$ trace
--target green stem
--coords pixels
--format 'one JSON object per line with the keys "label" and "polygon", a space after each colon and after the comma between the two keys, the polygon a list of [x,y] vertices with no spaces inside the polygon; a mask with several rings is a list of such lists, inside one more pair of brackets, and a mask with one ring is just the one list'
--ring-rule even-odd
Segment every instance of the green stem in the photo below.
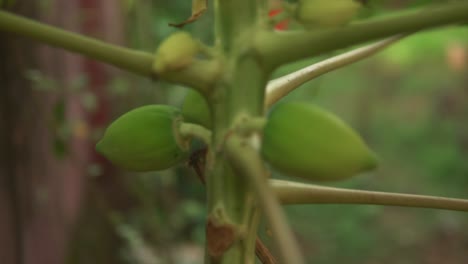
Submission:
{"label": "green stem", "polygon": [[211,131],[202,126],[196,124],[188,123],[181,123],[179,126],[179,132],[182,137],[187,138],[196,138],[201,140],[208,146],[210,145],[211,139]]}
{"label": "green stem", "polygon": [[225,149],[230,162],[237,173],[245,176],[253,189],[264,213],[274,233],[274,240],[280,255],[281,263],[292,263],[296,264],[305,263],[300,252],[292,231],[288,224],[285,216],[276,197],[267,182],[267,172],[259,155],[245,140],[236,135],[232,135],[227,139]]}
{"label": "green stem", "polygon": [[426,208],[441,209],[459,211],[468,211],[468,200],[431,196],[407,194],[383,192],[356,190],[329,187],[279,180],[270,180],[270,184],[279,198],[282,204],[362,204],[383,205]]}
{"label": "green stem", "polygon": [[26,18],[3,11],[0,11],[0,30],[10,32],[37,40],[53,46],[59,47],[112,65],[125,70],[141,75],[149,77],[156,77],[168,81],[188,86],[196,89],[204,93],[212,87],[219,74],[220,68],[220,64],[216,59],[204,61],[200,60],[196,60],[190,65],[179,71],[165,73],[159,76],[154,76],[152,66],[154,62],[155,58],[153,54],[122,47],[75,33],[70,32]]}
{"label": "green stem", "polygon": [[[213,109],[213,147],[209,154],[207,169],[208,173],[207,186],[208,207],[211,215],[218,204],[222,204],[230,221],[242,229],[248,226],[252,231],[257,229],[258,223],[252,222],[246,222],[246,216],[251,215],[255,208],[254,204],[247,202],[252,193],[250,186],[244,177],[233,172],[225,158],[219,151],[223,149],[226,138],[232,133],[239,116],[246,116],[259,117],[263,115],[263,89],[267,83],[264,71],[254,57],[233,55],[228,57],[232,62],[229,69],[225,74],[225,78],[222,83],[214,89],[208,100]],[[253,263],[255,256],[252,250],[246,250],[254,247],[256,233],[249,232],[237,243],[233,245],[231,249],[224,254],[222,260],[216,262],[212,259],[212,263],[232,264],[245,263]]]}
{"label": "green stem", "polygon": [[[215,222],[222,222],[217,212],[222,210],[227,222],[232,223],[234,229],[239,231],[240,236],[220,258],[207,256],[206,263],[226,264],[255,263],[255,239],[258,226],[258,217],[254,217],[257,209],[255,196],[249,183],[246,178],[234,172],[222,151],[225,144],[225,140],[234,131],[236,122],[240,116],[257,117],[263,116],[264,88],[267,82],[269,72],[265,69],[254,50],[252,41],[258,24],[258,14],[262,13],[266,4],[266,0],[216,0],[214,4],[215,22],[215,36],[217,53],[223,65],[221,77],[214,88],[205,95],[212,111],[213,131],[212,140],[213,144],[208,154],[206,167],[207,175],[207,200],[210,219]],[[209,236],[208,240],[217,239]]]}
{"label": "green stem", "polygon": [[247,116],[245,116],[240,118],[235,124],[235,131],[242,135],[249,136],[253,134],[257,134],[262,132],[265,125],[266,125],[267,121],[268,120],[264,117],[260,117],[250,118]]}
{"label": "green stem", "polygon": [[265,109],[269,109],[272,105],[303,84],[316,78],[324,74],[343,67],[358,61],[360,61],[373,55],[406,36],[407,35],[399,35],[353,50],[327,59],[301,69],[297,71],[278,78],[271,81],[267,84],[265,103]]}
{"label": "green stem", "polygon": [[248,34],[249,30],[256,24],[257,18],[257,7],[261,1],[243,0],[222,0],[224,1],[217,0],[215,3],[215,15],[216,26],[215,31],[217,45],[228,55],[233,53],[245,45],[237,45],[248,41],[251,36]]}
{"label": "green stem", "polygon": [[13,33],[32,38],[50,45],[57,46],[113,65],[132,72],[147,76],[151,75],[151,66],[153,62],[153,54],[134,50],[106,43],[102,41],[80,35],[80,34],[70,32],[29,19],[18,16],[4,11],[0,11],[0,30],[8,31]]}
{"label": "green stem", "polygon": [[220,74],[221,64],[216,58],[211,60],[195,60],[189,65],[180,70],[174,71],[168,71],[160,74],[157,77],[163,80],[174,83],[181,84],[196,90],[205,95],[214,87],[215,83],[218,79]]}
{"label": "green stem", "polygon": [[304,31],[284,33],[279,34],[271,31],[263,31],[256,35],[256,41],[257,49],[264,59],[266,64],[275,67],[291,62],[328,52],[373,40],[388,37],[399,34],[410,33],[420,30],[466,21],[468,12],[468,3],[462,1],[450,4],[445,4],[439,7],[426,8],[418,12],[385,18],[372,20],[360,23],[353,24],[343,27],[312,31]]}

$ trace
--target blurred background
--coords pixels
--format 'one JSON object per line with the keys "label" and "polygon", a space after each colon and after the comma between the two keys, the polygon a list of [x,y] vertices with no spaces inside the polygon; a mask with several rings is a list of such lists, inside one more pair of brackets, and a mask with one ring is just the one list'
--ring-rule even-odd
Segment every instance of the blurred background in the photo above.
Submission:
{"label": "blurred background", "polygon": [[[76,55],[42,45],[31,40],[0,32],[0,262],[33,264],[86,263],[161,263],[202,264],[204,249],[205,196],[203,187],[189,166],[181,166],[169,171],[139,174],[125,172],[111,165],[94,151],[94,145],[107,125],[118,116],[131,109],[146,104],[163,103],[180,106],[187,88],[142,78]],[[283,100],[306,100],[316,103],[337,114],[359,131],[381,158],[379,170],[333,186],[468,198],[468,26],[427,31],[407,38],[378,55],[321,77],[301,87]],[[426,263],[468,263],[468,214],[450,211],[391,207],[343,205],[302,205],[286,207],[288,215],[309,263]],[[63,28],[129,47],[152,52],[162,40],[177,29],[167,27],[168,23],[182,21],[190,15],[191,1],[131,0],[16,0],[10,11]],[[382,0],[369,2],[361,17],[384,15],[392,11],[441,1],[424,1]],[[207,43],[213,42],[211,7],[208,14],[185,28]],[[286,66],[277,70],[273,77],[278,77],[336,53]],[[272,245],[266,227],[262,225],[261,232],[267,244]]]}

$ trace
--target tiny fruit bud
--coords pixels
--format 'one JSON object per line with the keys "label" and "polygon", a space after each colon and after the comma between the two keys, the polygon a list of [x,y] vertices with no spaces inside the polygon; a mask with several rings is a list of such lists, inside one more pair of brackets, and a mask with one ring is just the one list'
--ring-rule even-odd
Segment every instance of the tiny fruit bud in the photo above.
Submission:
{"label": "tiny fruit bud", "polygon": [[182,140],[177,134],[178,125],[181,120],[181,115],[178,109],[171,106],[163,105],[149,105],[134,109],[126,113],[113,122],[107,129],[103,137],[96,145],[96,150],[107,158],[116,165],[128,170],[135,171],[143,171],[162,170],[167,169],[175,165],[187,156],[188,147],[189,143]]}
{"label": "tiny fruit bud", "polygon": [[171,71],[178,70],[186,66],[192,62],[194,56],[198,53],[200,49],[198,41],[192,38],[190,34],[186,32],[176,32],[163,41],[157,50],[155,60],[153,64],[153,70],[158,73],[167,71]]}
{"label": "tiny fruit bud", "polygon": [[294,102],[295,103],[284,103],[273,109],[264,130],[262,149],[262,154],[272,167],[286,174],[316,181],[330,181],[348,178],[360,172],[375,168],[377,163],[376,157],[355,132],[342,121],[335,116],[311,104]]}
{"label": "tiny fruit bud", "polygon": [[297,13],[296,17],[297,21],[304,25],[306,28],[311,29],[318,27],[332,27],[341,26],[349,23],[360,8],[361,4],[356,2],[353,0],[301,0],[297,9]]}
{"label": "tiny fruit bud", "polygon": [[202,95],[195,91],[191,89],[189,89],[184,99],[182,107],[182,114],[184,117],[185,122],[193,123],[204,126],[206,128],[211,128],[211,119],[210,110],[207,103],[205,99]]}

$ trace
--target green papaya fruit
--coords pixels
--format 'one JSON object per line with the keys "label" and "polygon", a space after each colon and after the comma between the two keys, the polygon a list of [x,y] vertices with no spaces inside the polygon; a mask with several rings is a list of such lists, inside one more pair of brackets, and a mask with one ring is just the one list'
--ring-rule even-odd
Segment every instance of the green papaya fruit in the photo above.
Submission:
{"label": "green papaya fruit", "polygon": [[378,162],[375,155],[355,132],[341,120],[332,114],[314,105],[300,102],[292,102],[279,105],[271,111],[268,121],[264,128],[261,152],[264,158],[271,166],[279,171],[289,175],[319,181],[328,181],[345,179],[358,173],[375,168]]}
{"label": "green papaya fruit", "polygon": [[184,99],[181,112],[184,117],[184,121],[191,123],[198,124],[203,126],[207,128],[211,128],[211,119],[210,110],[207,102],[201,94],[196,91],[189,89]]}
{"label": "green papaya fruit", "polygon": [[318,27],[332,27],[341,26],[349,23],[360,8],[361,4],[353,0],[301,0],[298,5],[296,17],[297,21],[304,25],[306,28],[311,29]]}
{"label": "green papaya fruit", "polygon": [[96,150],[116,165],[131,171],[148,171],[168,169],[187,157],[188,153],[189,143],[181,139],[177,133],[177,127],[182,118],[180,111],[175,107],[164,105],[148,105],[131,110],[126,113],[113,122],[107,129],[103,137],[96,145]]}

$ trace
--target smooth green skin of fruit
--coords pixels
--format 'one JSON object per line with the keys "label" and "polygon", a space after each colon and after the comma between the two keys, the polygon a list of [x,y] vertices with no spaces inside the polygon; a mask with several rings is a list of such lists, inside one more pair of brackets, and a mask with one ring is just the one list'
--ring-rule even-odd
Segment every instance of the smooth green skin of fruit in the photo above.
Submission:
{"label": "smooth green skin of fruit", "polygon": [[126,113],[113,122],[107,129],[102,140],[97,143],[96,150],[107,158],[113,163],[118,166],[131,171],[150,171],[167,169],[175,165],[187,156],[187,149],[182,141],[177,139],[176,130],[177,125],[181,119],[181,115],[178,109],[174,107],[165,105],[149,105],[134,109]]}
{"label": "smooth green skin of fruit", "polygon": [[191,89],[189,89],[184,99],[182,107],[182,114],[184,117],[185,122],[187,122],[201,125],[207,128],[211,128],[212,124],[211,123],[211,119],[210,110],[206,101],[204,97],[199,93]]}
{"label": "smooth green skin of fruit", "polygon": [[345,25],[350,22],[361,6],[361,5],[353,0],[301,0],[298,5],[296,19],[308,29],[312,29],[318,27],[333,27]]}
{"label": "smooth green skin of fruit", "polygon": [[292,103],[284,103],[273,109],[264,130],[262,146],[262,154],[272,167],[285,174],[317,181],[329,181],[345,179],[353,176],[358,173],[375,168],[377,164],[376,156],[368,148],[359,136],[349,126],[332,114],[323,110],[316,106],[306,103],[294,102]]}

